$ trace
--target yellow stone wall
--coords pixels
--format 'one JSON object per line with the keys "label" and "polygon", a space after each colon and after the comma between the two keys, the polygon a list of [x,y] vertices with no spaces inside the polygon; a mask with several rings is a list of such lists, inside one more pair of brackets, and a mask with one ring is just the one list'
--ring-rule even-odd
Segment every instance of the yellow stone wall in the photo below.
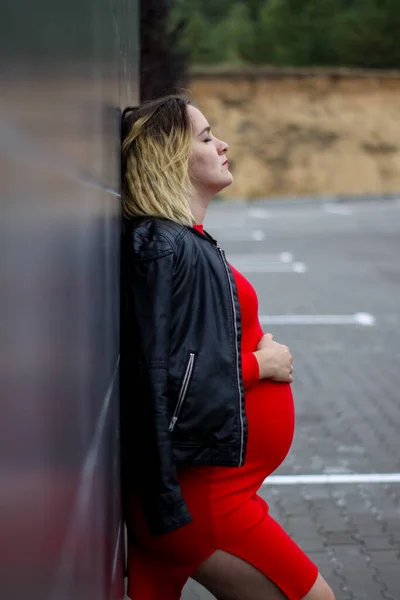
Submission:
{"label": "yellow stone wall", "polygon": [[220,195],[229,198],[305,195],[347,194],[400,192],[400,72],[373,72],[369,71],[312,69],[305,70],[260,68],[244,71],[210,70],[193,70],[185,96],[189,98],[204,112],[216,135],[229,143],[229,157],[235,182]]}

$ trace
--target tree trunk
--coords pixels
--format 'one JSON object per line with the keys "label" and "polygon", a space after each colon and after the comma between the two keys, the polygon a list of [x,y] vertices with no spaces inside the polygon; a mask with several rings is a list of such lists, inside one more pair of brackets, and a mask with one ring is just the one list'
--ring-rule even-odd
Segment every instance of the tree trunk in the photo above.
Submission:
{"label": "tree trunk", "polygon": [[169,27],[168,18],[172,8],[173,0],[140,0],[140,28],[141,34],[140,47],[140,97],[141,101],[152,99],[165,95],[179,93],[180,86],[185,86],[187,79],[187,56],[176,47],[184,22],[179,23],[173,30]]}

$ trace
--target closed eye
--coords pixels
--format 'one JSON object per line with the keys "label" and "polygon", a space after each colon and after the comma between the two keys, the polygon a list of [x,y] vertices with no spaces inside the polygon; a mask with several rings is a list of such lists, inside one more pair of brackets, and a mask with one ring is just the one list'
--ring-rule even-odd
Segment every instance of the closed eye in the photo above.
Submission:
{"label": "closed eye", "polygon": [[210,137],[208,137],[203,140],[204,142],[208,142],[212,141],[212,138]]}

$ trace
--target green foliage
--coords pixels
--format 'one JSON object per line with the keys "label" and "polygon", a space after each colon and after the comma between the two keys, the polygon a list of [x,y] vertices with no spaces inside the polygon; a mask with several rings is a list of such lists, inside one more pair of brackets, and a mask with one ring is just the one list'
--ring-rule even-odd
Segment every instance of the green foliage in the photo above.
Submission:
{"label": "green foliage", "polygon": [[346,12],[340,16],[340,28],[345,33],[339,51],[340,59],[350,66],[357,66],[373,68],[400,68],[400,0],[363,0],[356,3]]}
{"label": "green foliage", "polygon": [[325,65],[338,65],[383,68],[400,68],[400,0],[235,0],[174,0],[173,19],[182,19],[184,23],[180,44],[189,53],[191,64],[245,63],[302,66]]}
{"label": "green foliage", "polygon": [[250,11],[246,4],[240,2],[232,4],[225,20],[221,21],[219,25],[220,29],[220,41],[224,44],[227,60],[231,62],[241,62],[252,45],[253,33],[253,24],[250,15]]}
{"label": "green foliage", "polygon": [[185,18],[189,18],[198,12],[200,12],[207,22],[214,24],[223,20],[229,11],[232,5],[232,0],[175,0],[174,4],[175,12]]}
{"label": "green foliage", "polygon": [[[204,13],[199,10],[193,11],[189,18],[184,19],[186,23],[181,38],[181,47],[189,56],[191,64],[212,64],[224,62],[240,62],[242,54],[253,34],[253,25],[248,11],[244,3],[235,3],[230,5],[223,18],[213,24],[211,18],[207,18]],[[177,13],[173,18],[177,20]]]}
{"label": "green foliage", "polygon": [[210,25],[199,10],[193,12],[189,20],[188,20],[182,36],[182,47],[188,54],[190,62],[205,64],[218,61],[217,55],[213,55],[213,45],[215,45],[215,35],[209,37]]}
{"label": "green foliage", "polygon": [[298,66],[331,64],[335,62],[335,46],[332,39],[335,28],[335,18],[338,5],[338,0],[299,0],[295,3],[291,0],[271,0],[264,3],[260,8],[257,39],[262,41],[257,53],[259,62],[269,62],[279,65],[293,65]]}

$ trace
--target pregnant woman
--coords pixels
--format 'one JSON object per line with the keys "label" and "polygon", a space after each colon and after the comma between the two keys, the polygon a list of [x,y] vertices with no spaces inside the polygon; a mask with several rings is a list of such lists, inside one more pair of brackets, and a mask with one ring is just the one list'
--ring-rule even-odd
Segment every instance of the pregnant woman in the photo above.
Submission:
{"label": "pregnant woman", "polygon": [[265,478],[281,464],[290,448],[294,431],[294,409],[291,388],[292,358],[288,348],[262,332],[258,318],[258,300],[252,285],[226,260],[224,252],[202,226],[210,199],[233,181],[226,155],[229,146],[214,136],[204,115],[186,100],[168,96],[124,111],[122,122],[122,196],[123,200],[121,370],[122,473],[125,520],[128,528],[128,595],[131,600],[178,600],[189,576],[202,584],[219,600],[334,600],[333,594],[313,563],[270,515],[267,504],[257,493]]}

